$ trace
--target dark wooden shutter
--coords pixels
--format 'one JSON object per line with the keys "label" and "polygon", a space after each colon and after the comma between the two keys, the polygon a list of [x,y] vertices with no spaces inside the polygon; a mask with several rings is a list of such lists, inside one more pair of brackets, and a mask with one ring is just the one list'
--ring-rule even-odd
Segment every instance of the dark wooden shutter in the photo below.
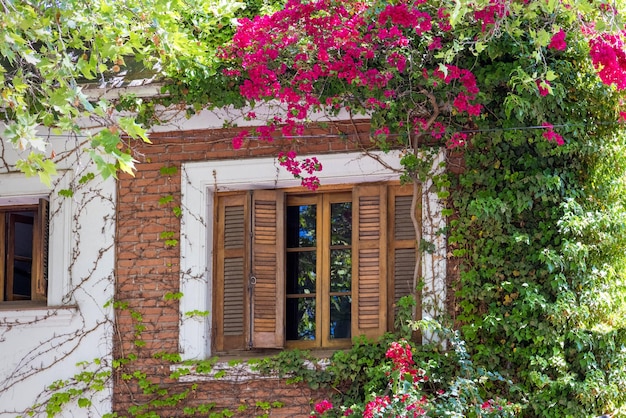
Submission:
{"label": "dark wooden shutter", "polygon": [[[411,217],[411,205],[413,193],[413,184],[403,186],[389,186],[389,193],[389,281],[390,291],[388,297],[388,328],[393,329],[398,300],[402,297],[412,294],[416,296],[418,319],[421,311],[420,300],[415,291],[417,283],[414,282],[414,272],[416,263],[418,259],[418,250],[416,246],[416,241],[415,229]],[[421,226],[421,200],[419,195],[415,211],[418,222]]]}
{"label": "dark wooden shutter", "polygon": [[260,190],[253,193],[252,205],[253,209],[252,225],[253,237],[251,270],[255,281],[252,304],[252,346],[258,348],[282,348],[284,344],[285,290],[285,236],[284,227],[285,213],[283,192],[272,190]]}
{"label": "dark wooden shutter", "polygon": [[33,233],[33,260],[31,276],[31,297],[33,301],[45,302],[47,298],[48,278],[48,249],[49,227],[49,205],[48,201],[44,199],[40,199],[36,216],[34,220]]}
{"label": "dark wooden shutter", "polygon": [[218,198],[215,224],[216,237],[215,242],[215,252],[216,262],[213,312],[215,331],[215,350],[220,351],[246,348],[247,326],[246,321],[248,317],[247,289],[248,283],[246,259],[249,252],[248,237],[248,227],[249,211],[248,196],[245,192],[241,194],[222,196]]}
{"label": "dark wooden shutter", "polygon": [[361,185],[355,187],[353,191],[353,330],[352,336],[364,335],[369,338],[375,338],[380,336],[386,331],[387,317],[386,307],[387,295],[387,189],[382,185]]}

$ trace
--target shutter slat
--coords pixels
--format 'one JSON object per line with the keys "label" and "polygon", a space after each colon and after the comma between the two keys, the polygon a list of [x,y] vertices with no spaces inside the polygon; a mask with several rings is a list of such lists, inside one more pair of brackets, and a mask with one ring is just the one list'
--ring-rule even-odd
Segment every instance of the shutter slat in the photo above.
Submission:
{"label": "shutter slat", "polygon": [[394,227],[394,240],[415,240],[415,230],[410,215],[412,196],[396,196],[395,199]]}
{"label": "shutter slat", "polygon": [[410,249],[396,249],[394,252],[394,302],[395,304],[401,297],[412,294],[414,267],[415,267],[416,257],[415,249],[408,248]]}

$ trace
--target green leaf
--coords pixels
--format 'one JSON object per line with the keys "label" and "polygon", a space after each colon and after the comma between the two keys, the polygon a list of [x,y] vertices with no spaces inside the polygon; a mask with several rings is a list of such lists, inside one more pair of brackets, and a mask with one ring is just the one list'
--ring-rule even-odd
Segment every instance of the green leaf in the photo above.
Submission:
{"label": "green leaf", "polygon": [[86,398],[79,398],[77,401],[78,406],[81,408],[86,408],[92,405],[92,401]]}
{"label": "green leaf", "polygon": [[121,129],[132,138],[140,138],[146,143],[152,144],[148,138],[146,129],[137,124],[134,118],[128,117],[122,117],[118,122]]}

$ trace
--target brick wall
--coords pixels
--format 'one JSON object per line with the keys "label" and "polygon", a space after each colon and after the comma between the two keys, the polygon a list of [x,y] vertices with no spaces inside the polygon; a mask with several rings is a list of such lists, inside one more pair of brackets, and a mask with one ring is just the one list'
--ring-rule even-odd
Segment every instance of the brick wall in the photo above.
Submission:
{"label": "brick wall", "polygon": [[[179,292],[179,246],[166,246],[162,232],[173,232],[174,238],[179,239],[180,222],[171,209],[180,203],[181,164],[186,162],[225,159],[275,156],[279,150],[295,149],[300,153],[324,154],[358,149],[359,143],[367,144],[368,124],[346,124],[308,131],[304,137],[289,143],[279,139],[272,143],[253,141],[237,151],[232,151],[231,140],[238,131],[234,129],[222,129],[203,131],[178,131],[151,135],[152,145],[139,145],[134,150],[134,156],[139,162],[135,176],[121,175],[118,184],[116,300],[125,305],[117,311],[114,347],[116,358],[123,358],[131,354],[138,358],[115,370],[113,409],[124,417],[129,407],[142,404],[151,399],[152,395],[144,395],[133,379],[124,379],[125,375],[138,371],[145,374],[150,382],[163,385],[172,395],[191,388],[191,384],[170,380],[170,362],[153,358],[158,353],[176,353],[178,349],[178,323],[179,309],[177,300],[167,300],[165,294]],[[197,386],[181,404],[173,408],[165,407],[160,416],[182,416],[183,406],[191,406],[214,401],[217,409],[224,408],[235,410],[244,402],[248,408],[240,416],[255,416],[261,413],[255,406],[256,402],[281,401],[285,407],[271,410],[271,416],[307,416],[311,409],[310,400],[319,398],[323,395],[309,390],[307,385],[295,386],[276,379],[238,383],[231,383],[218,380],[197,382]],[[177,167],[176,173],[161,171],[163,167]],[[165,196],[173,196],[173,202],[160,202]],[[144,329],[137,332],[138,324]]]}

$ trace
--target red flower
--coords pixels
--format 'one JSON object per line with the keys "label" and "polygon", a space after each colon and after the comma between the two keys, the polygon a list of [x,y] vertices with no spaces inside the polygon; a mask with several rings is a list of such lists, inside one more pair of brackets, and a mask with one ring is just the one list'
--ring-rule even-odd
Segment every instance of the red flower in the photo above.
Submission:
{"label": "red flower", "polygon": [[464,133],[455,132],[448,141],[447,143],[447,147],[448,149],[452,149],[465,145],[468,135]]}
{"label": "red flower", "polygon": [[557,134],[553,129],[553,125],[550,124],[546,122],[545,122],[541,125],[546,129],[543,134],[543,137],[550,142],[554,142],[558,145],[564,145],[564,141],[561,135]]}
{"label": "red flower", "polygon": [[615,84],[617,88],[621,90],[626,89],[626,52],[624,49],[624,38],[626,35],[626,30],[616,34],[602,34],[590,40],[589,44],[591,48],[590,55],[600,78],[607,85]]}
{"label": "red flower", "polygon": [[566,49],[567,45],[565,41],[566,33],[561,29],[555,34],[554,34],[549,45],[548,46],[549,49],[553,49],[561,51]]}
{"label": "red flower", "polygon": [[237,135],[237,136],[232,139],[232,145],[234,149],[239,149],[242,147],[244,138],[248,137],[249,132],[246,130],[241,130]]}
{"label": "red flower", "polygon": [[547,96],[550,92],[549,88],[548,88],[551,84],[547,81],[536,80],[536,84],[538,89],[541,96]]}
{"label": "red flower", "polygon": [[328,410],[332,409],[333,407],[332,403],[327,400],[323,400],[315,405],[315,411],[320,414],[322,414]]}

